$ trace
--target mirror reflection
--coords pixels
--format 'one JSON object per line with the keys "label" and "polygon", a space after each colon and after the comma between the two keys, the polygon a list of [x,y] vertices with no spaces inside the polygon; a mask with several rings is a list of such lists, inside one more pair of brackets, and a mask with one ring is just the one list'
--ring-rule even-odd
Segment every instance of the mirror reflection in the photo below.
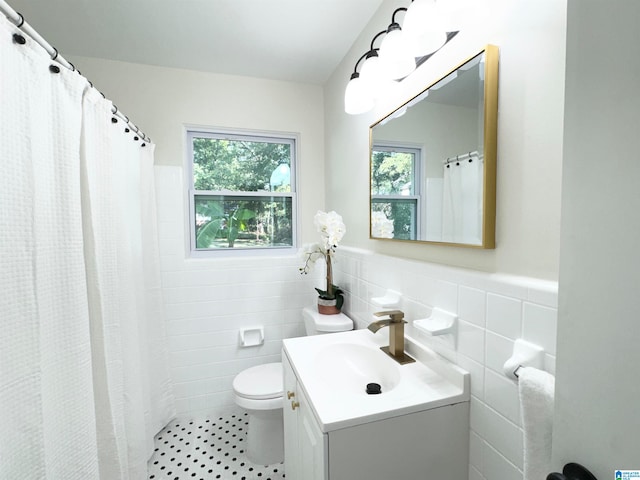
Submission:
{"label": "mirror reflection", "polygon": [[497,48],[488,46],[485,50],[468,60],[417,96],[372,126],[370,130],[371,154],[370,162],[371,188],[371,238],[423,241],[493,249],[495,234],[495,178],[497,95]]}

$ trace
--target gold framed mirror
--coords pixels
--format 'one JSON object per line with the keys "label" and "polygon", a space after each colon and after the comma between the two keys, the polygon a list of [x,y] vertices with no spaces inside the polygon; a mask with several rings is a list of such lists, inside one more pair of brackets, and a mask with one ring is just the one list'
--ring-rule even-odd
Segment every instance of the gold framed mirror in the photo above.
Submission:
{"label": "gold framed mirror", "polygon": [[370,128],[370,238],[375,239],[429,243],[488,249],[495,248],[497,118],[498,96],[498,48],[489,44],[482,51],[465,61],[417,95],[374,124]]}

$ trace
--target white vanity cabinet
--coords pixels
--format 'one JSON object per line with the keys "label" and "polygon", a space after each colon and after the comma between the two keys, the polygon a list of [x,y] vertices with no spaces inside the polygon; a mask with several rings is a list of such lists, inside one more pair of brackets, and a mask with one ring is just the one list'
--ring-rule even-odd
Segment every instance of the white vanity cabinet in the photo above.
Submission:
{"label": "white vanity cabinet", "polygon": [[[371,345],[370,332],[355,331],[328,335],[285,340],[282,356],[284,375],[284,421],[285,471],[287,480],[346,480],[357,479],[378,480],[463,480],[468,478],[469,450],[469,392],[468,373],[454,369],[451,375],[428,358],[429,366],[420,362],[407,366],[398,366],[399,379],[395,385],[389,385],[385,395],[365,395],[364,386],[350,390],[351,372],[344,373],[350,362],[343,355],[338,364],[343,373],[333,369],[330,376],[323,375],[330,366],[323,358],[322,349],[332,342],[344,342],[346,350],[362,354],[356,345],[366,346],[382,356],[378,345]],[[350,381],[339,385],[341,374]]]}
{"label": "white vanity cabinet", "polygon": [[[465,401],[421,411],[353,424],[343,427],[322,423],[309,400],[301,380],[296,375],[287,354],[283,351],[284,387],[285,394],[284,403],[285,471],[287,480],[345,480],[356,479],[379,480],[462,480],[468,477],[469,402]],[[336,391],[334,401],[336,406],[345,401],[340,391]]]}
{"label": "white vanity cabinet", "polygon": [[284,386],[285,396],[284,401],[283,412],[285,439],[285,472],[287,479],[314,480],[327,480],[327,437],[322,433],[314,416],[307,398],[297,380],[287,357],[283,354]]}

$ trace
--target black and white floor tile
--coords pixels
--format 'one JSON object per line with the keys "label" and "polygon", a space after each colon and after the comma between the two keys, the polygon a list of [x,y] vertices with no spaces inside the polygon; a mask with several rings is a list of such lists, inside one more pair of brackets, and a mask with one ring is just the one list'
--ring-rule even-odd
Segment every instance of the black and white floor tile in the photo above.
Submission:
{"label": "black and white floor tile", "polygon": [[281,480],[285,478],[283,463],[268,466],[256,465],[248,461],[245,453],[248,418],[247,413],[228,413],[230,414],[209,419],[195,420],[174,420],[155,437],[155,452],[148,465],[148,479],[195,480],[221,479],[226,480]]}

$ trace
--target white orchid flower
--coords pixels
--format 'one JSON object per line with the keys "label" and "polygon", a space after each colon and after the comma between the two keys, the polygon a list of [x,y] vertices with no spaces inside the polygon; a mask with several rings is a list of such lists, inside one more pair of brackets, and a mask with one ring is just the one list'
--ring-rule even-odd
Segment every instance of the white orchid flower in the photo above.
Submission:
{"label": "white orchid flower", "polygon": [[300,274],[306,274],[311,271],[315,263],[320,257],[324,258],[326,265],[326,290],[316,289],[322,299],[337,299],[337,308],[340,309],[343,301],[342,290],[333,284],[331,259],[339,243],[346,232],[346,228],[341,216],[334,211],[326,212],[322,211],[318,211],[314,217],[314,223],[321,237],[321,243],[306,245],[302,248],[302,256],[305,261],[304,266],[299,268]]}
{"label": "white orchid flower", "polygon": [[321,237],[325,251],[333,252],[343,237],[346,232],[346,227],[341,216],[334,211],[328,212],[318,211],[314,218],[314,223]]}
{"label": "white orchid flower", "polygon": [[372,236],[376,238],[394,238],[394,229],[393,222],[387,218],[383,212],[373,212],[371,217],[372,221]]}

